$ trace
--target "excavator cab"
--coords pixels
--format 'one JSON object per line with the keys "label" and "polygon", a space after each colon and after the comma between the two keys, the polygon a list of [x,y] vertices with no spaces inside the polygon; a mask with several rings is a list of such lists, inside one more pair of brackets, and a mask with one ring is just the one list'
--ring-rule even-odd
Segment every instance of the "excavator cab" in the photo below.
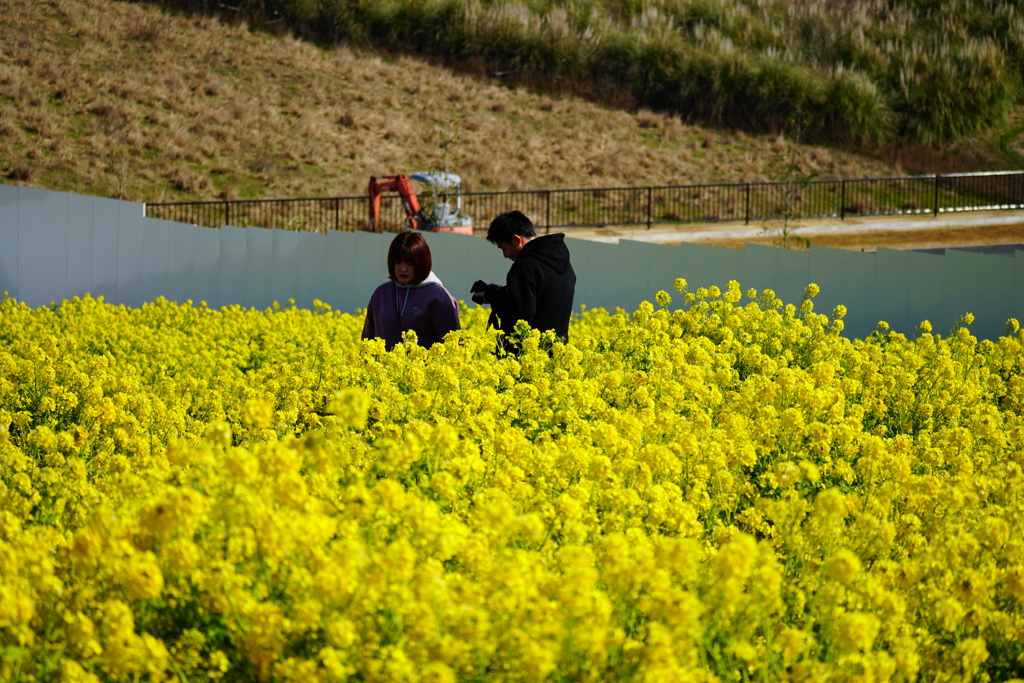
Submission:
{"label": "excavator cab", "polygon": [[[461,213],[461,178],[456,174],[438,171],[416,172],[409,177],[429,186],[431,194],[431,204],[423,210],[428,230],[437,231],[449,231],[466,234],[472,234],[472,218]],[[450,202],[454,200],[454,210]]]}
{"label": "excavator cab", "polygon": [[[402,199],[408,222],[408,228],[413,230],[446,231],[472,235],[472,218],[461,214],[461,179],[456,174],[432,171],[412,174],[411,179],[427,184],[431,191],[431,203],[425,208],[421,208],[418,197],[412,188],[408,178],[404,175],[371,176],[368,189],[370,231],[377,232],[381,230],[380,224],[381,194],[387,191],[397,191]],[[450,203],[452,199],[455,203],[454,210]]]}

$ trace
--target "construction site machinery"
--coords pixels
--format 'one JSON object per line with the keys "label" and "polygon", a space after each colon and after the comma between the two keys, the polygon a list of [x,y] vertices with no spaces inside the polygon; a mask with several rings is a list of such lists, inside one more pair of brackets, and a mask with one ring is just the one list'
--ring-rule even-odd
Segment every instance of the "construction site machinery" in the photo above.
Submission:
{"label": "construction site machinery", "polygon": [[[380,232],[381,195],[386,192],[396,191],[402,200],[406,216],[408,229],[453,232],[463,234],[472,234],[473,228],[472,218],[461,213],[461,178],[456,174],[437,171],[413,173],[411,179],[427,184],[430,188],[431,200],[429,206],[423,208],[406,175],[389,175],[371,176],[368,187],[369,217],[370,231]],[[455,209],[449,204],[449,200],[455,200]]]}

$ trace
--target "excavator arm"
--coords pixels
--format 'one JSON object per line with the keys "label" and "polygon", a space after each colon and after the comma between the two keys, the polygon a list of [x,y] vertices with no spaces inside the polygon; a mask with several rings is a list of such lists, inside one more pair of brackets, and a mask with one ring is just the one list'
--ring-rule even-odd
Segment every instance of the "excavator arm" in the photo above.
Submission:
{"label": "excavator arm", "polygon": [[371,176],[368,187],[369,213],[370,230],[374,232],[380,232],[380,224],[381,194],[390,191],[397,191],[402,199],[405,210],[412,229],[417,229],[420,218],[421,208],[417,197],[411,186],[408,177],[404,175],[381,175],[379,176]]}

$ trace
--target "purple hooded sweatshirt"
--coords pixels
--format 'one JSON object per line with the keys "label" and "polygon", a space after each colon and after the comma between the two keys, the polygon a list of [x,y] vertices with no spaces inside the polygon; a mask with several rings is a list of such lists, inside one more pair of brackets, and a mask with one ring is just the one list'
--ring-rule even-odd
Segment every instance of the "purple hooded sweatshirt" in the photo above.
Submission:
{"label": "purple hooded sweatshirt", "polygon": [[401,341],[402,334],[407,330],[415,330],[419,345],[428,348],[441,340],[450,331],[460,329],[458,306],[455,300],[431,270],[427,278],[415,285],[405,286],[390,280],[379,286],[374,292],[368,304],[362,336],[363,340],[378,337],[384,339],[386,348],[390,350]]}

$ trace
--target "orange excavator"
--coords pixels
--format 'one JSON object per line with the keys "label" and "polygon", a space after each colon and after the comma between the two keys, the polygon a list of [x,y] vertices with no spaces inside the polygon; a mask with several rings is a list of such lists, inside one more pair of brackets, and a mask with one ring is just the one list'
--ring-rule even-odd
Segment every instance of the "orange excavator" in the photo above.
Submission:
{"label": "orange excavator", "polygon": [[[369,224],[371,232],[380,232],[381,195],[386,192],[398,192],[403,202],[409,230],[446,231],[471,235],[473,230],[472,218],[461,213],[461,180],[457,174],[436,171],[414,173],[409,177],[402,175],[382,175],[370,177],[367,193],[369,202]],[[410,178],[429,185],[431,192],[431,203],[427,210],[422,208],[410,182]],[[454,195],[455,205],[454,211],[448,202],[449,195]]]}

